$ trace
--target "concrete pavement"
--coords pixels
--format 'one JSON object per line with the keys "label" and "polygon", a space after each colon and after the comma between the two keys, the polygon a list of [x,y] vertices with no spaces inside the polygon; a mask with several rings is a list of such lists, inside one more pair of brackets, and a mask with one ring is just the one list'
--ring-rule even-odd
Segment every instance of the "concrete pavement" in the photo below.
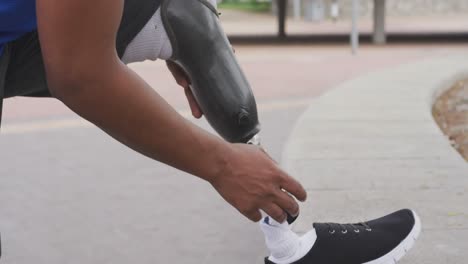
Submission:
{"label": "concrete pavement", "polygon": [[[0,231],[2,235],[3,256],[0,263],[76,264],[181,263],[185,264],[216,263],[232,264],[245,263],[261,263],[266,253],[262,235],[256,224],[250,223],[223,201],[208,184],[137,154],[119,144],[99,130],[85,122],[56,100],[14,98],[5,101],[4,121],[0,138]],[[309,100],[344,82],[372,71],[396,67],[432,56],[457,53],[467,48],[462,45],[440,46],[436,45],[410,46],[363,47],[358,56],[352,56],[346,46],[272,46],[236,47],[237,55],[253,87],[259,103],[263,142],[270,154],[276,159],[280,159],[284,144],[297,118],[309,104]],[[140,75],[162,96],[181,112],[187,114],[187,104],[182,91],[175,83],[162,62],[137,64],[130,66]],[[331,220],[340,212],[331,210],[329,215],[322,209],[323,219]],[[207,122],[195,121],[197,125],[209,129]],[[304,212],[319,212],[314,208],[304,208]],[[344,212],[340,214],[352,217],[358,214]]]}
{"label": "concrete pavement", "polygon": [[424,231],[416,247],[401,263],[423,264],[465,263],[468,256],[468,164],[451,146],[433,119],[431,109],[435,96],[458,80],[468,76],[467,52],[456,55],[441,56],[363,76],[339,86],[312,102],[295,126],[283,154],[283,163],[287,170],[304,184],[309,193],[309,199],[303,208],[302,215],[295,228],[298,232],[306,232],[314,221],[354,222],[372,219],[402,208],[408,207],[417,211],[421,215]]}

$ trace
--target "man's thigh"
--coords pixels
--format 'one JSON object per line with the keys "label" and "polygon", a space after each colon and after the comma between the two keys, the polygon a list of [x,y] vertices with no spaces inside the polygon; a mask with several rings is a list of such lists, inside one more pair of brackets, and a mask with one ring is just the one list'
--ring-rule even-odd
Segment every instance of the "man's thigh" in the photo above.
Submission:
{"label": "man's thigh", "polygon": [[47,84],[45,70],[40,46],[37,32],[32,32],[10,43],[10,61],[7,72],[5,83],[5,98],[16,96],[50,96]]}
{"label": "man's thigh", "polygon": [[[28,34],[10,43],[11,55],[5,85],[5,97],[24,96],[46,97],[50,95],[47,83],[44,64],[37,31]],[[117,36],[116,45],[119,56],[123,56],[125,50],[128,45],[149,20],[160,5],[161,0],[139,0],[137,1],[125,1],[125,6],[121,24]]]}

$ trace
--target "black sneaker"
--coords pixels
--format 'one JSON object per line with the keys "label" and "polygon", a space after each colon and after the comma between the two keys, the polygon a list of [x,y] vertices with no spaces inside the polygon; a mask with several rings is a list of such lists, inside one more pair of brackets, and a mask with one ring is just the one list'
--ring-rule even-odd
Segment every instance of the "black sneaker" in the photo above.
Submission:
{"label": "black sneaker", "polygon": [[[317,223],[313,225],[317,236],[316,242],[307,254],[302,259],[290,264],[393,264],[400,260],[414,244],[421,231],[421,223],[417,215],[412,210],[402,210],[381,218],[364,223],[352,224],[322,223]],[[267,259],[265,261],[266,264],[276,264]]]}

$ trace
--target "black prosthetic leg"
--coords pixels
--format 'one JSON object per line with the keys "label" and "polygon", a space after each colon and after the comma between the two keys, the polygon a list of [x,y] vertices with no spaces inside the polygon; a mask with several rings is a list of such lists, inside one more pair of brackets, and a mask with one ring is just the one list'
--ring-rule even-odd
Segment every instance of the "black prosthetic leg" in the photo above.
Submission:
{"label": "black prosthetic leg", "polygon": [[[215,8],[207,0],[162,0],[161,13],[164,25],[170,39],[173,49],[172,61],[179,65],[186,73],[191,81],[191,89],[206,118],[212,127],[226,140],[233,143],[246,143],[260,146],[258,135],[260,128],[255,98],[248,82],[236,59],[231,46],[219,22],[218,14]],[[288,215],[288,223],[294,222],[295,218]]]}
{"label": "black prosthetic leg", "polygon": [[161,13],[164,25],[170,39],[173,49],[173,55],[171,59],[185,71],[191,80],[193,94],[210,124],[223,138],[230,142],[237,143],[246,143],[256,135],[260,130],[255,99],[249,84],[235,57],[230,44],[219,22],[217,10],[206,0],[162,0]]}

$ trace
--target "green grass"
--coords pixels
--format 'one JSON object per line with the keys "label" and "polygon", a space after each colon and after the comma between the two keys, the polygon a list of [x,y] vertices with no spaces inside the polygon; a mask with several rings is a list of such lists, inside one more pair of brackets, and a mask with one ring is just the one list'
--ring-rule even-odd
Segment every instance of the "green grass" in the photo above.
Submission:
{"label": "green grass", "polygon": [[254,2],[227,2],[225,1],[219,4],[220,9],[221,8],[228,9],[233,9],[246,11],[257,12],[266,12],[270,11],[271,5],[271,3],[265,2],[258,3]]}

